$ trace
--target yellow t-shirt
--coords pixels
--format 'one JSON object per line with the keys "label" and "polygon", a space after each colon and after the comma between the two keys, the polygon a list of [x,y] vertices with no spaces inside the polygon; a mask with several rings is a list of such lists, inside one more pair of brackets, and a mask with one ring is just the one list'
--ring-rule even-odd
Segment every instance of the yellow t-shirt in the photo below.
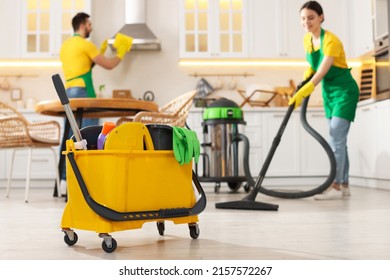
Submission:
{"label": "yellow t-shirt", "polygon": [[[322,42],[323,56],[330,56],[334,57],[333,66],[344,68],[348,68],[344,48],[341,41],[339,40],[337,36],[330,32],[325,29],[324,37]],[[312,38],[311,33],[307,32],[304,37],[304,48],[306,53],[312,53],[313,51]],[[317,51],[319,48],[313,50]]]}
{"label": "yellow t-shirt", "polygon": [[[93,59],[99,54],[99,51],[95,45],[91,42],[80,36],[73,36],[66,40],[63,44],[60,51],[60,59],[62,63],[63,73],[64,71],[65,80],[68,80],[86,73],[90,70],[93,63]],[[80,79],[74,79],[65,83],[65,88],[74,87],[85,87],[84,80]]]}

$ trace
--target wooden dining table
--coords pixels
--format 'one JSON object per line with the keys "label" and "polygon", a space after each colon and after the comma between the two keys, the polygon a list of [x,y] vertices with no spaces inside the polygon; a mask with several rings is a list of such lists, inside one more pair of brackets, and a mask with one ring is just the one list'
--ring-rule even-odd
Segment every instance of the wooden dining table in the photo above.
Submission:
{"label": "wooden dining table", "polygon": [[[124,98],[69,98],[69,105],[74,113],[78,127],[81,128],[83,118],[104,118],[133,116],[141,111],[157,112],[159,108],[156,102]],[[62,117],[66,117],[65,110],[59,99],[55,100],[45,100],[37,103],[35,109],[37,113],[50,116]],[[58,168],[61,175],[65,162],[65,157],[61,154],[66,148],[66,143],[70,130],[70,121],[66,118],[64,131],[62,136],[60,156]],[[54,196],[59,196],[56,185],[54,187]]]}

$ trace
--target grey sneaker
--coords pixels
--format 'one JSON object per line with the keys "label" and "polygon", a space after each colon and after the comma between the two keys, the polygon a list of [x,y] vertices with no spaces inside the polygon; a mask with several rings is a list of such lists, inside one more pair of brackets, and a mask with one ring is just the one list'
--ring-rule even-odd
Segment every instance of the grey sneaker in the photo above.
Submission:
{"label": "grey sneaker", "polygon": [[315,195],[314,198],[316,200],[336,200],[341,199],[343,198],[343,194],[341,190],[338,190],[332,187],[330,187],[322,193],[320,194]]}
{"label": "grey sneaker", "polygon": [[341,184],[341,187],[340,187],[343,197],[350,197],[351,195],[350,189],[348,184]]}

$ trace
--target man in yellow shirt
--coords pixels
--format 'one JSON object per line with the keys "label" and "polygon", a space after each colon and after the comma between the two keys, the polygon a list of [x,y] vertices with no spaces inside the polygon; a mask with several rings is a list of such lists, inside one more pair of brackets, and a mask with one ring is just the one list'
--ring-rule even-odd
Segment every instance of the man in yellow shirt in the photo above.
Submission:
{"label": "man in yellow shirt", "polygon": [[[77,13],[72,20],[72,26],[74,31],[74,35],[63,43],[60,52],[60,58],[66,82],[65,86],[68,98],[96,98],[92,77],[92,67],[96,64],[106,69],[112,69],[118,65],[122,60],[125,54],[130,51],[132,44],[132,38],[118,33],[113,46],[116,50],[116,56],[110,58],[104,56],[107,46],[107,39],[99,49],[91,42],[87,39],[92,31],[92,24],[87,13]],[[98,125],[98,119],[83,119],[82,127],[93,125]],[[65,181],[65,171],[60,177]]]}
{"label": "man in yellow shirt", "polygon": [[[74,35],[63,43],[60,52],[60,58],[66,82],[65,86],[67,90],[67,94],[69,98],[81,98],[85,97],[94,98],[96,97],[92,79],[92,67],[96,64],[106,69],[112,69],[120,63],[126,53],[130,50],[133,38],[122,35],[120,43],[116,38],[114,45],[117,49],[116,56],[109,58],[104,56],[107,46],[107,39],[102,45],[100,50],[91,42],[87,39],[92,31],[92,24],[89,18],[89,15],[85,13],[77,13],[72,20],[72,24],[74,31]],[[86,124],[91,125],[87,118],[83,123],[82,127],[86,126]],[[123,41],[123,36],[126,39]]]}

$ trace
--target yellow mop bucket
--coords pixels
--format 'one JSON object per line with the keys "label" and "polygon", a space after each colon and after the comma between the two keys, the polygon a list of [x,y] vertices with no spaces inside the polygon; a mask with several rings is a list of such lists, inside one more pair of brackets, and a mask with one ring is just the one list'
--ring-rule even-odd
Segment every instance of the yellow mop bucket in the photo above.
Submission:
{"label": "yellow mop bucket", "polygon": [[[68,140],[66,144],[66,162],[68,193],[68,199],[62,218],[61,227],[65,233],[65,242],[71,246],[77,242],[77,235],[71,228],[94,231],[98,233],[104,240],[101,247],[107,252],[113,252],[116,248],[116,242],[108,233],[125,230],[141,228],[145,222],[156,222],[160,235],[164,234],[164,221],[168,220],[176,224],[188,223],[191,237],[196,239],[199,235],[198,216],[205,208],[206,200],[204,192],[192,170],[192,163],[180,165],[176,160],[172,150],[154,150],[153,142],[146,126],[139,123],[125,123],[113,130],[106,139],[105,150],[76,150],[73,140]],[[163,129],[172,129],[164,125]]]}

